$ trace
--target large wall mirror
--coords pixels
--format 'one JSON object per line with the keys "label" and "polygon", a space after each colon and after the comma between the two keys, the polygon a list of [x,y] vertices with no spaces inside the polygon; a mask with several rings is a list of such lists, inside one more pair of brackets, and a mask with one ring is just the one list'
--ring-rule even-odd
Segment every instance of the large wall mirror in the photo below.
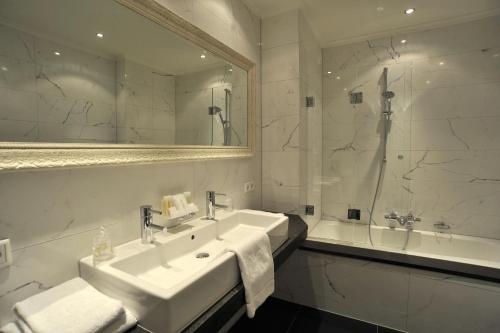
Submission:
{"label": "large wall mirror", "polygon": [[152,0],[0,0],[0,169],[153,162],[162,160],[250,156],[254,150],[255,64]]}

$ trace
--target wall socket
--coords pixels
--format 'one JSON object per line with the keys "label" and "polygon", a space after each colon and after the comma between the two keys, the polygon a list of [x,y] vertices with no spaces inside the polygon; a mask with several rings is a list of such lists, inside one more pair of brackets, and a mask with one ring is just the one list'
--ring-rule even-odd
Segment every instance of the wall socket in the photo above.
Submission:
{"label": "wall socket", "polygon": [[244,193],[251,192],[255,190],[255,185],[254,181],[250,181],[245,183],[244,184]]}
{"label": "wall socket", "polygon": [[7,267],[5,266],[10,266],[12,262],[12,253],[11,248],[10,239],[2,239],[4,240],[0,240],[0,268]]}

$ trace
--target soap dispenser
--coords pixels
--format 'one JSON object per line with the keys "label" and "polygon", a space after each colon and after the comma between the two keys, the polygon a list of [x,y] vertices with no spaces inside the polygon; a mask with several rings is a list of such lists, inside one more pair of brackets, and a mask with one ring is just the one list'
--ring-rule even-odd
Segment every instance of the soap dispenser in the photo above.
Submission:
{"label": "soap dispenser", "polygon": [[114,256],[113,249],[111,244],[111,240],[107,231],[104,226],[101,226],[98,234],[94,237],[92,251],[93,249],[93,254],[94,262],[98,262],[110,259]]}

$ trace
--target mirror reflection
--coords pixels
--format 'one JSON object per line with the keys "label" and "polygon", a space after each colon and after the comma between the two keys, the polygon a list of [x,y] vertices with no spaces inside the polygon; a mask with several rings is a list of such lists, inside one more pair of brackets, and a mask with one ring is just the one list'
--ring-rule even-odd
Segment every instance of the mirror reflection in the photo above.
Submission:
{"label": "mirror reflection", "polygon": [[111,0],[0,0],[0,141],[19,142],[154,144],[175,145],[247,146],[247,72],[197,46],[181,37]]}

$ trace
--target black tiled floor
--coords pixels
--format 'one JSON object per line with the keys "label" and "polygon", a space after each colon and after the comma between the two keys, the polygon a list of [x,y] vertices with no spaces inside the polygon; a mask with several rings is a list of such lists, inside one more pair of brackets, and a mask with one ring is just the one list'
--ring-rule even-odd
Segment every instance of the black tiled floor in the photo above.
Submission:
{"label": "black tiled floor", "polygon": [[377,327],[374,325],[330,313],[307,307],[302,307],[299,312],[289,332],[290,333],[312,332],[319,333],[329,333],[333,332],[338,333],[377,333]]}
{"label": "black tiled floor", "polygon": [[239,321],[231,328],[230,333],[251,333],[260,332],[287,333],[297,314],[301,306],[293,303],[287,302],[274,298],[270,298],[258,309],[254,318],[250,319],[244,314]]}
{"label": "black tiled floor", "polygon": [[251,320],[245,315],[231,328],[230,333],[265,333],[269,332],[276,333],[380,333],[400,333],[398,331],[382,327],[377,327],[376,325],[360,321],[350,318],[311,308],[273,298],[270,298],[258,309],[255,317]]}

